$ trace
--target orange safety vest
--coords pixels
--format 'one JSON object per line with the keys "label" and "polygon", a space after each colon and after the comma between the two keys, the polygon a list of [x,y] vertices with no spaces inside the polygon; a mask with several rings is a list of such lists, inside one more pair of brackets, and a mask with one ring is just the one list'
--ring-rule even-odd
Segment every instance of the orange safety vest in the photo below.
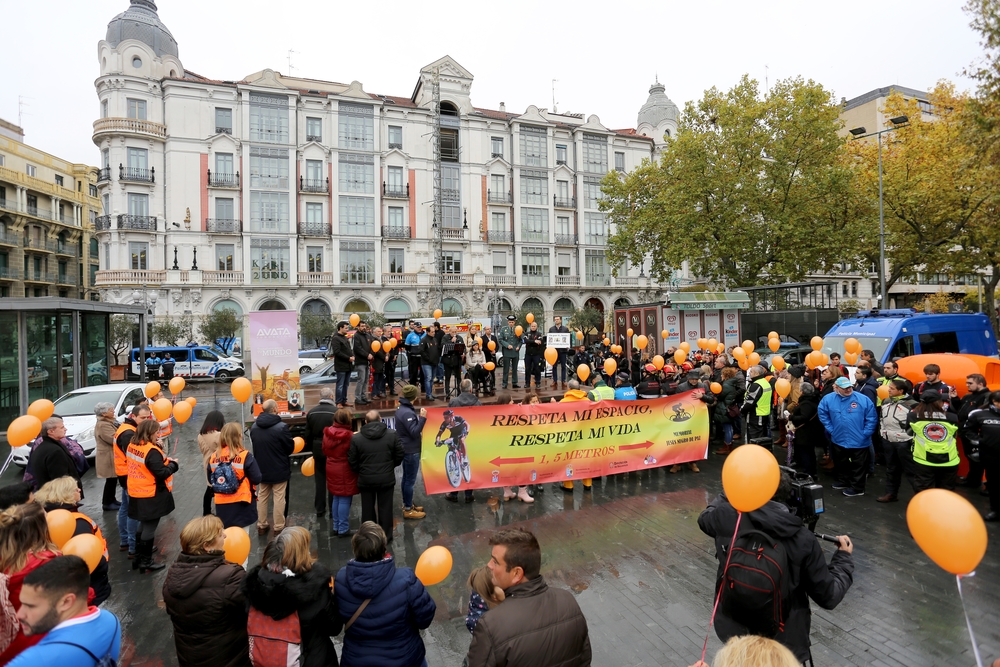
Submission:
{"label": "orange safety vest", "polygon": [[[128,491],[130,498],[154,498],[156,491],[156,479],[146,465],[146,458],[151,450],[156,449],[166,459],[164,452],[160,447],[154,444],[138,444],[133,441],[127,448],[128,468]],[[171,475],[165,481],[168,492],[172,492],[173,480]]]}
{"label": "orange safety vest", "polygon": [[[232,494],[215,494],[215,504],[227,504],[240,502],[244,502],[248,503],[252,502],[252,496],[250,480],[245,475],[244,467],[247,456],[249,452],[244,449],[231,460],[232,466],[235,474],[240,483],[236,492]],[[228,453],[228,447],[225,447],[225,454],[220,458],[218,453],[212,455],[209,462],[213,474],[221,460],[229,460]]]}
{"label": "orange safety vest", "polygon": [[172,434],[172,421],[169,417],[166,421],[166,425],[160,428],[157,434],[158,439],[167,437]]}
{"label": "orange safety vest", "polygon": [[76,519],[84,519],[91,527],[92,533],[99,539],[100,539],[104,547],[103,557],[107,560],[109,556],[107,548],[107,543],[100,529],[96,523],[87,516],[79,512],[74,512],[70,514]]}
{"label": "orange safety vest", "polygon": [[130,424],[124,423],[116,431],[114,436],[115,442],[113,449],[114,459],[115,474],[120,477],[128,474],[127,456],[117,444],[118,438],[124,431],[137,431],[136,427]]}

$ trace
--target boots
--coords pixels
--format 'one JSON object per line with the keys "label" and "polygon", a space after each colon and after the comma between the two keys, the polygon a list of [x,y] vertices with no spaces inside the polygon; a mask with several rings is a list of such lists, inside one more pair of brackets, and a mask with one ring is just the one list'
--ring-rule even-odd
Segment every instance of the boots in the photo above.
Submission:
{"label": "boots", "polygon": [[152,558],[153,544],[154,540],[142,540],[137,542],[137,557],[133,562],[133,568],[139,570],[140,574],[145,574],[151,572],[160,570],[166,567],[164,563],[155,563]]}
{"label": "boots", "polygon": [[526,486],[522,486],[519,490],[517,496],[522,502],[529,503],[533,503],[534,499],[528,494],[528,490]]}
{"label": "boots", "polygon": [[512,500],[513,498],[517,497],[518,494],[514,492],[512,487],[504,487],[504,501]]}

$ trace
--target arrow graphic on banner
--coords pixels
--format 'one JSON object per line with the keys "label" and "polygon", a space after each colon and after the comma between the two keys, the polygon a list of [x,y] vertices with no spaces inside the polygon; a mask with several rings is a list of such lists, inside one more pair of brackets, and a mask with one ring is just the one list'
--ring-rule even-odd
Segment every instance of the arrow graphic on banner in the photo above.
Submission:
{"label": "arrow graphic on banner", "polygon": [[533,457],[509,458],[497,457],[490,461],[490,463],[495,466],[505,464],[533,463],[536,459]]}
{"label": "arrow graphic on banner", "polygon": [[640,449],[647,449],[654,445],[654,443],[650,441],[645,441],[647,442],[628,445],[618,446],[619,451],[631,450]]}

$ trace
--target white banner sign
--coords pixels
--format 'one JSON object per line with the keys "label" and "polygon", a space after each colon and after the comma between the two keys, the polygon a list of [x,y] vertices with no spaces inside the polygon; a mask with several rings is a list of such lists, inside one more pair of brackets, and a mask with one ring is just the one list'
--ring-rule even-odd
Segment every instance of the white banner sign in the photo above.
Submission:
{"label": "white banner sign", "polygon": [[697,341],[701,336],[701,315],[700,311],[695,310],[693,311],[683,311],[684,321],[684,334],[683,339],[691,345],[692,350],[697,350]]}
{"label": "white banner sign", "polygon": [[706,310],[704,313],[704,337],[710,339],[714,338],[721,343],[723,340],[721,325],[721,318],[719,310]]}
{"label": "white banner sign", "polygon": [[572,333],[547,333],[547,346],[560,349],[570,348]]}
{"label": "white banner sign", "polygon": [[681,316],[679,311],[667,308],[662,308],[663,325],[668,334],[667,337],[663,342],[665,350],[678,347],[681,341]]}
{"label": "white banner sign", "polygon": [[724,341],[727,348],[731,346],[740,344],[739,310],[723,310]]}

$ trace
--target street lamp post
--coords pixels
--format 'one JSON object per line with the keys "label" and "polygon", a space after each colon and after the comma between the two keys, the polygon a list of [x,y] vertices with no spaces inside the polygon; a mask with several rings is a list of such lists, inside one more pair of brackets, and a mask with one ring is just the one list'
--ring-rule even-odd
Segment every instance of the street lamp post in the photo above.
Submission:
{"label": "street lamp post", "polygon": [[501,325],[500,318],[500,305],[505,295],[504,289],[500,289],[496,292],[489,288],[486,293],[487,301],[487,308],[490,315],[491,325],[495,331],[499,331]]}
{"label": "street lamp post", "polygon": [[909,119],[905,114],[888,119],[892,126],[874,132],[868,133],[865,126],[854,128],[849,131],[853,139],[860,139],[873,136],[877,136],[878,148],[878,157],[877,164],[879,183],[879,249],[880,253],[879,264],[880,295],[879,300],[879,307],[883,309],[887,307],[887,289],[885,271],[885,246],[883,182],[882,159],[882,135],[889,132],[894,131],[908,124]]}
{"label": "street lamp post", "polygon": [[139,342],[140,352],[138,360],[139,366],[139,377],[141,381],[146,375],[145,353],[147,345],[147,324],[144,317],[155,315],[155,307],[158,295],[156,290],[151,291],[146,289],[145,284],[141,290],[137,289],[133,291],[132,296],[133,303],[144,306],[145,314],[140,317],[139,338]]}

